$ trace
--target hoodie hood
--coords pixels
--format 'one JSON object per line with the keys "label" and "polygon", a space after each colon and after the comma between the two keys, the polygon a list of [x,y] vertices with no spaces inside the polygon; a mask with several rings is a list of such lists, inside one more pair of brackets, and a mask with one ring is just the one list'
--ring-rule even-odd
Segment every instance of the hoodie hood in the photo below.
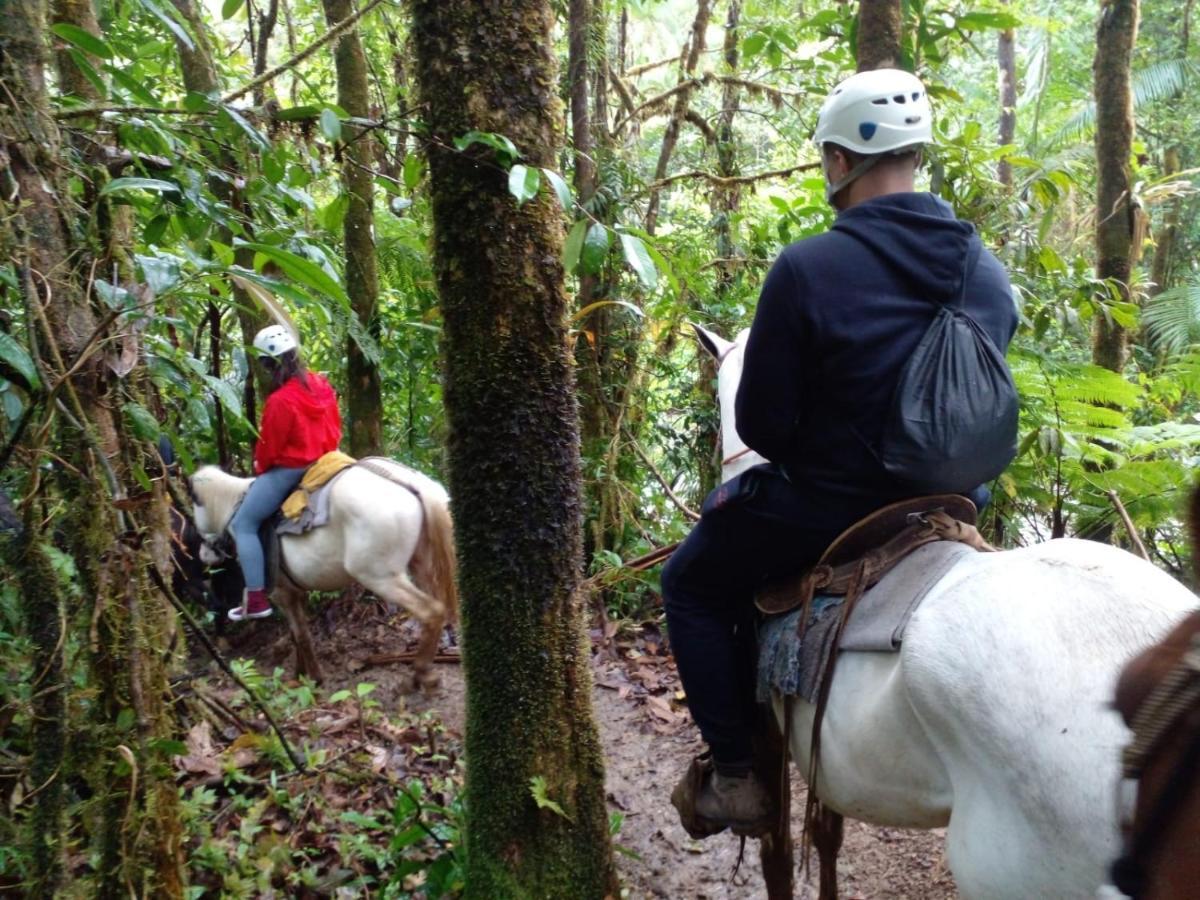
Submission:
{"label": "hoodie hood", "polygon": [[332,387],[324,377],[317,373],[307,372],[304,377],[306,384],[302,384],[300,378],[292,378],[281,390],[288,393],[289,405],[296,415],[311,420],[320,420],[326,416],[330,408],[337,406],[337,397]]}
{"label": "hoodie hood", "polygon": [[871,249],[918,292],[932,300],[942,301],[958,295],[962,286],[966,257],[972,243],[978,241],[973,226],[955,218],[951,207],[944,201],[929,193],[898,193],[878,197],[858,204],[840,213],[832,229],[852,236]]}

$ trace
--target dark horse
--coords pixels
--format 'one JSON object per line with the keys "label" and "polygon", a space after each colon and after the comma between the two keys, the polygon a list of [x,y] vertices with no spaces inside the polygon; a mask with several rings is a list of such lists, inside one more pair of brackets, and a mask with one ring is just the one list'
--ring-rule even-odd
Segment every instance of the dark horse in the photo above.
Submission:
{"label": "dark horse", "polygon": [[[1200,609],[1187,616],[1164,640],[1141,653],[1124,668],[1117,685],[1116,707],[1135,734],[1123,759],[1125,779],[1136,779],[1137,789],[1131,818],[1127,823],[1125,852],[1113,867],[1113,884],[1136,900],[1178,900],[1200,896],[1200,644]],[[1200,486],[1193,491],[1190,503],[1190,524],[1195,566],[1200,577]]]}

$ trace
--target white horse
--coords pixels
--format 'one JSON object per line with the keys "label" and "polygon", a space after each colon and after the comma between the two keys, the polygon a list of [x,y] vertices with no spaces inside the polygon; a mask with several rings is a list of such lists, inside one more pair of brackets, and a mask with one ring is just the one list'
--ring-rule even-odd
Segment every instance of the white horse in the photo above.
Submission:
{"label": "white horse", "polygon": [[[319,680],[322,674],[308,629],[303,603],[308,592],[340,590],[356,582],[392,605],[403,607],[424,624],[414,662],[415,684],[427,688],[438,683],[432,664],[443,625],[457,617],[456,557],[448,495],[442,486],[427,476],[392,461],[374,460],[388,472],[387,477],[357,465],[343,472],[331,486],[329,522],[302,535],[283,536],[281,540],[281,575],[272,597],[283,609],[296,647],[299,672]],[[195,504],[195,521],[210,555],[253,479],[235,477],[214,466],[201,467],[191,478],[191,488]]]}
{"label": "white horse", "polygon": [[[825,805],[839,813],[878,825],[922,828],[947,827],[947,859],[961,895],[967,898],[1092,898],[1107,881],[1107,866],[1119,851],[1117,796],[1120,751],[1130,735],[1111,706],[1117,675],[1130,656],[1158,640],[1195,605],[1193,594],[1153,565],[1112,546],[1064,538],[1012,551],[967,555],[937,583],[909,622],[899,653],[842,652],[835,670],[821,733],[817,794]],[[721,362],[718,382],[727,477],[765,460],[745,449],[733,426],[734,398],[741,373],[746,331],[733,343],[700,329],[701,344]],[[796,697],[788,743],[801,773],[808,773],[815,707]],[[773,705],[781,723],[784,703],[777,695]]]}

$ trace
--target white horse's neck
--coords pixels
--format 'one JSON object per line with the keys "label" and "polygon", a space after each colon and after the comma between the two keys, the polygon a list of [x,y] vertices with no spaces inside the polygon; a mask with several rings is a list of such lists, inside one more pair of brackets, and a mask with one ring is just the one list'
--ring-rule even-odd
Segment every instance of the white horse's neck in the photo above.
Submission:
{"label": "white horse's neck", "polygon": [[743,330],[736,338],[732,347],[722,356],[718,373],[718,397],[720,410],[722,445],[722,480],[727,481],[756,465],[766,462],[765,458],[748,448],[738,435],[735,423],[735,400],[743,368],[745,346],[749,330]]}
{"label": "white horse's neck", "polygon": [[238,477],[225,472],[218,467],[209,465],[201,468],[192,476],[192,488],[198,504],[195,511],[197,528],[204,534],[218,534],[224,532],[238,503],[248,489],[253,479]]}

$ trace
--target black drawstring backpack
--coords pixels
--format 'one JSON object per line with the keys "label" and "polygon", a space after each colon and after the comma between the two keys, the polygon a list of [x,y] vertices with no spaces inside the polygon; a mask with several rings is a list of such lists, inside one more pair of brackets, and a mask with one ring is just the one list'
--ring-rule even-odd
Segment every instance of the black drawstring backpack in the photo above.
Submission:
{"label": "black drawstring backpack", "polygon": [[981,253],[981,243],[973,240],[964,265],[963,286],[956,301],[943,303],[902,372],[883,434],[880,459],[889,474],[916,492],[966,492],[997,477],[1016,455],[1019,400],[1006,360],[983,329],[963,309],[968,282]]}

